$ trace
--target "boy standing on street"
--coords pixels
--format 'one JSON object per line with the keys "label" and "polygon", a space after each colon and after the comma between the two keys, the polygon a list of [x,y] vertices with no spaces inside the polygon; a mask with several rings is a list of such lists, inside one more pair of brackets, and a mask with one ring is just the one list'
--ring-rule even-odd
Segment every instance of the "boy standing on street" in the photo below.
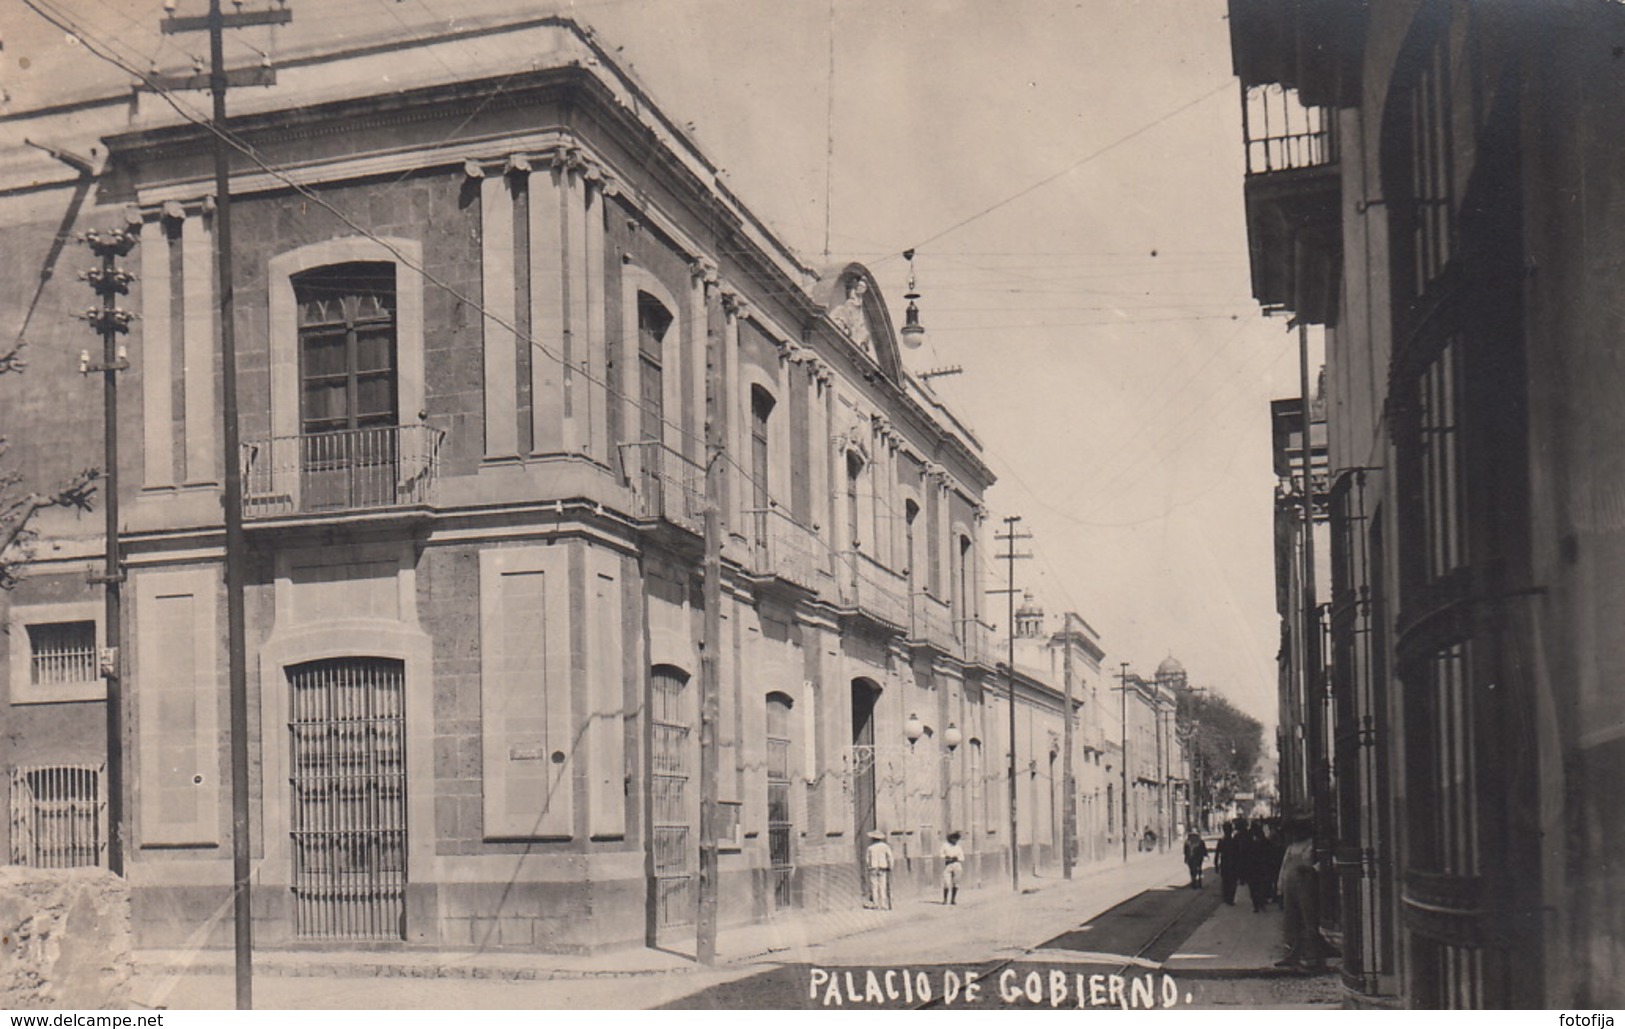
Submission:
{"label": "boy standing on street", "polygon": [[866,852],[866,861],[870,891],[870,907],[888,910],[892,908],[890,884],[889,880],[893,857],[893,851],[885,839],[885,834],[877,829],[868,834],[872,841]]}
{"label": "boy standing on street", "polygon": [[958,887],[964,865],[965,854],[959,843],[960,832],[955,831],[948,833],[940,855],[944,861],[943,876],[943,905],[956,904]]}

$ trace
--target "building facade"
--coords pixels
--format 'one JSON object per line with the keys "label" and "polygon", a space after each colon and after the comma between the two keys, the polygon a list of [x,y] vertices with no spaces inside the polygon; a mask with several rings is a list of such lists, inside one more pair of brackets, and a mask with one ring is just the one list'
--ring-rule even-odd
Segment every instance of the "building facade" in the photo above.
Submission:
{"label": "building facade", "polygon": [[1618,857],[1625,840],[1616,787],[1625,771],[1625,695],[1614,685],[1623,601],[1612,571],[1625,560],[1619,497],[1618,315],[1612,300],[1625,238],[1612,186],[1625,171],[1625,149],[1617,132],[1622,70],[1611,42],[1625,30],[1625,10],[1611,3],[1477,4],[1432,0],[1359,4],[1231,0],[1232,51],[1246,109],[1247,207],[1255,295],[1325,330],[1330,552],[1331,790],[1318,817],[1332,821],[1350,999],[1428,1007],[1613,1007],[1625,1002],[1625,886]]}
{"label": "building facade", "polygon": [[[123,525],[124,857],[142,946],[224,945],[230,940],[231,832],[222,466],[237,460],[243,476],[249,782],[255,940],[265,947],[336,941],[573,951],[692,937],[698,845],[700,582],[708,361],[717,364],[724,467],[720,677],[721,921],[859,902],[861,846],[871,830],[891,836],[908,884],[933,882],[942,835],[960,829],[979,875],[996,875],[1009,854],[1008,757],[1014,749],[1023,864],[1053,860],[1055,801],[1036,784],[1054,763],[1062,706],[1056,681],[1017,676],[1015,740],[982,601],[983,491],[994,481],[970,432],[907,367],[874,277],[858,263],[816,270],[794,257],[721,182],[717,169],[591,34],[560,18],[331,45],[303,10],[273,88],[234,93],[232,187],[241,453],[223,455],[210,134],[144,91],[3,116],[7,136],[61,139],[100,153],[94,176],[77,177],[42,153],[8,147],[0,222],[12,260],[0,275],[7,308],[45,298],[28,329],[34,363],[0,412],[19,470],[41,483],[90,463],[100,450],[99,383],[78,376],[71,359],[91,338],[60,312],[87,305],[53,240],[133,215],[140,227],[120,422]],[[104,651],[99,520],[58,511],[42,516],[24,582],[5,596],[0,677],[12,811],[3,845],[14,863],[80,863],[107,850]],[[490,58],[475,79],[452,74],[471,40]],[[1099,642],[1079,636],[1075,647],[1098,673]],[[1078,734],[1098,766],[1106,748],[1096,732]]]}

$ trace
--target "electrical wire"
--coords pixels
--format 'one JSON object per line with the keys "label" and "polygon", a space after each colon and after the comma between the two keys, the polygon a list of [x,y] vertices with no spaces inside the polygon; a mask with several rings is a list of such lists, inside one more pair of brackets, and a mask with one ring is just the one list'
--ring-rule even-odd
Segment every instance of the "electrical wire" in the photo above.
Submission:
{"label": "electrical wire", "polygon": [[1061,178],[1080,167],[1116,149],[1223,91],[1234,89],[1233,83],[1227,80],[1212,89],[1168,112],[1128,134],[1086,155],[1077,161],[1055,173],[1040,180],[906,248],[899,248],[898,253],[905,249],[919,250],[956,231]]}

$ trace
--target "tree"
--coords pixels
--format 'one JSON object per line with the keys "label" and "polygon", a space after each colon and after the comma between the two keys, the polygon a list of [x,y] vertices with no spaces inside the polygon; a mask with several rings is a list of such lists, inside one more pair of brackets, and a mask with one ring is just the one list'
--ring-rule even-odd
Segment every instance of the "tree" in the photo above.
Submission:
{"label": "tree", "polygon": [[1177,725],[1181,738],[1186,741],[1194,777],[1198,784],[1198,797],[1204,807],[1226,806],[1233,801],[1237,793],[1248,792],[1254,788],[1254,770],[1263,752],[1263,726],[1258,720],[1241,711],[1221,695],[1212,692],[1184,689],[1178,691]]}
{"label": "tree", "polygon": [[[56,507],[90,510],[100,472],[95,469],[88,469],[59,484],[50,492],[43,493],[24,490],[22,474],[4,465],[9,441],[0,435],[0,589],[9,589],[16,585],[27,562],[26,548],[33,535],[30,522],[40,511]],[[25,343],[20,341],[7,351],[0,353],[0,376],[21,373],[26,366],[24,355]]]}

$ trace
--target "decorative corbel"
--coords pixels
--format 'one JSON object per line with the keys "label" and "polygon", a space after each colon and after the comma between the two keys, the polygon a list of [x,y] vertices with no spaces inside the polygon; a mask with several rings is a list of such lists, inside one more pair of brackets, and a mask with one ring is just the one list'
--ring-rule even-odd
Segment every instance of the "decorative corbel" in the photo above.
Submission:
{"label": "decorative corbel", "polygon": [[738,321],[742,321],[748,318],[750,314],[749,304],[741,298],[739,294],[732,290],[726,289],[721,292],[721,299],[724,313]]}

